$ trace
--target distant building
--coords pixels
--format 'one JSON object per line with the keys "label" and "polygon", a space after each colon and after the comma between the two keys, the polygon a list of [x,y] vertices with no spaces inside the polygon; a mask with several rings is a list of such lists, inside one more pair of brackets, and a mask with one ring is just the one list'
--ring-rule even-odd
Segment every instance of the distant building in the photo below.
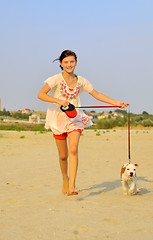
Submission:
{"label": "distant building", "polygon": [[30,114],[31,112],[31,110],[27,108],[24,108],[22,111],[22,113]]}
{"label": "distant building", "polygon": [[40,115],[35,115],[37,114],[29,116],[29,122],[32,123],[40,123],[41,122],[41,118]]}
{"label": "distant building", "polygon": [[118,117],[124,118],[124,115],[122,113],[112,112],[112,118],[115,119]]}
{"label": "distant building", "polygon": [[94,120],[95,119],[105,119],[109,118],[116,119],[117,117],[124,118],[124,115],[122,113],[114,112],[110,113],[112,112],[99,112],[101,113],[93,112],[86,112],[86,114],[89,118]]}
{"label": "distant building", "polygon": [[105,112],[102,113],[102,114],[98,116],[98,120],[99,119],[109,118],[110,114],[111,113]]}
{"label": "distant building", "polygon": [[86,113],[87,116],[91,119],[93,119],[93,115],[90,113]]}

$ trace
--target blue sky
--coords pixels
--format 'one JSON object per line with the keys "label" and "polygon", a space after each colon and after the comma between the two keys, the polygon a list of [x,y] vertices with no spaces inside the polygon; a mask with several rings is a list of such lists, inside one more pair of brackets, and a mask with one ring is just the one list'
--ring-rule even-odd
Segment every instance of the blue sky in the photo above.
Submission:
{"label": "blue sky", "polygon": [[[43,81],[50,76],[59,73],[60,70],[58,62],[52,63],[53,60],[58,57],[63,50],[70,49],[76,52],[78,56],[78,65],[76,69],[76,73],[88,79],[93,85],[95,89],[117,100],[123,100],[130,103],[132,112],[140,113],[144,110],[153,114],[153,8],[153,0],[97,0],[93,1],[87,0],[64,0],[55,1],[49,0],[30,0],[6,0],[0,2],[0,50],[1,54],[0,63],[1,67],[0,76],[0,97],[2,101],[2,108],[9,110],[18,110],[26,107],[35,110],[46,110],[47,104],[37,99],[37,95],[39,91],[44,85]],[[83,93],[81,99],[83,105],[101,105],[101,103],[94,99],[87,93]]]}

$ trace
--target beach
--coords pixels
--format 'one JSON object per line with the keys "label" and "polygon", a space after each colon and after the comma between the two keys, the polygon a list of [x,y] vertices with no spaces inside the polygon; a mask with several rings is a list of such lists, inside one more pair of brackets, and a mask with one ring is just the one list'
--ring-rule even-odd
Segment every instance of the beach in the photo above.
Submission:
{"label": "beach", "polygon": [[59,164],[57,151],[54,138],[50,132],[40,133],[41,132],[24,131],[20,132],[14,131],[0,131],[0,230],[0,240],[108,240],[145,240],[153,240],[153,130],[142,130],[136,129],[131,131],[131,161],[138,164],[137,173],[138,185],[141,191],[139,194],[131,196],[124,196],[122,189],[120,177],[120,170],[123,164],[128,161],[127,129],[120,129],[116,130],[100,130],[100,136],[93,130],[85,130],[80,138],[79,151],[79,165],[76,184],[79,194],[76,196],[66,196],[61,193],[62,183],[62,179]]}

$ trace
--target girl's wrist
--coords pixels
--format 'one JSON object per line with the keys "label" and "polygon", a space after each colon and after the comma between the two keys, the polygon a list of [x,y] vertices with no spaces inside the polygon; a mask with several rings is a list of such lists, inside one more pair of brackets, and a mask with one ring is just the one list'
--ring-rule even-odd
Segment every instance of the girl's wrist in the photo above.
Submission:
{"label": "girl's wrist", "polygon": [[114,105],[118,106],[120,104],[118,103],[120,102],[116,101],[115,100]]}
{"label": "girl's wrist", "polygon": [[55,98],[55,103],[59,105],[61,105],[60,100],[60,99]]}

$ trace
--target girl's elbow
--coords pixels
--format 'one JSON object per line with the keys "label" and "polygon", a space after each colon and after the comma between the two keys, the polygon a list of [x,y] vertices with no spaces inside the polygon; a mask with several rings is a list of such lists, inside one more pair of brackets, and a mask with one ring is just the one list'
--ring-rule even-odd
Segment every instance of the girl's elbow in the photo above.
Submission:
{"label": "girl's elbow", "polygon": [[94,98],[98,100],[99,98],[99,92],[94,89],[89,93],[94,97]]}
{"label": "girl's elbow", "polygon": [[97,100],[99,100],[99,96],[98,92],[95,93],[91,95]]}
{"label": "girl's elbow", "polygon": [[41,99],[41,93],[39,92],[37,96],[38,99]]}

